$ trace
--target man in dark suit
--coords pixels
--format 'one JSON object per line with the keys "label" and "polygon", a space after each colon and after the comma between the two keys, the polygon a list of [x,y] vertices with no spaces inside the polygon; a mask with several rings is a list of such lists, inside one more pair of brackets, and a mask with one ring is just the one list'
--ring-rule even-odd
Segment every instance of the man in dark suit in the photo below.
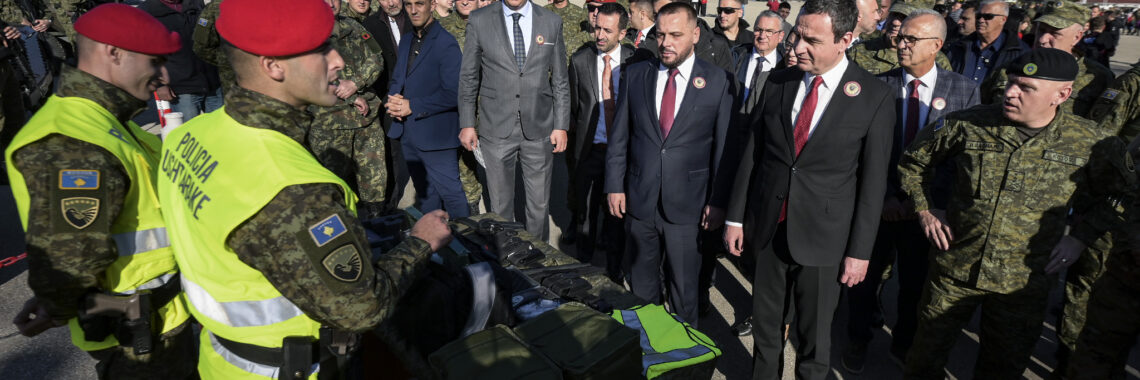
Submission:
{"label": "man in dark suit", "polygon": [[863,69],[849,63],[843,51],[850,44],[858,12],[851,0],[810,0],[805,3],[793,29],[798,66],[770,74],[757,109],[753,111],[750,137],[739,164],[727,221],[744,223],[726,228],[725,239],[731,253],[739,255],[746,246],[755,252],[757,262],[753,292],[754,297],[753,332],[755,347],[754,379],[777,379],[782,365],[784,312],[786,307],[795,307],[794,329],[798,339],[796,376],[802,379],[822,379],[829,373],[831,326],[842,283],[851,287],[864,280],[883,203],[895,112],[892,90]]}
{"label": "man in dark suit", "polygon": [[[967,78],[935,66],[935,61],[946,34],[946,25],[942,16],[933,10],[923,9],[910,14],[898,34],[898,56],[901,67],[879,75],[895,92],[895,101],[898,110],[888,172],[888,183],[878,233],[867,273],[879,274],[898,257],[893,270],[899,281],[899,293],[897,299],[897,321],[892,330],[890,352],[900,363],[905,358],[913,340],[916,323],[917,304],[926,278],[929,244],[918,221],[913,204],[901,189],[897,167],[902,152],[922,127],[949,113],[979,104],[978,86]],[[872,275],[848,291],[847,305],[849,309],[848,332],[850,345],[846,348],[842,361],[844,368],[853,373],[862,373],[867,345],[873,336],[872,326],[873,315],[880,304],[878,294],[881,276]],[[949,185],[948,168],[939,171],[939,182],[935,192],[944,203]]]}
{"label": "man in dark suit", "polygon": [[617,111],[607,154],[605,191],[608,195],[610,214],[626,219],[626,231],[634,257],[630,275],[633,292],[644,299],[661,304],[662,254],[667,265],[666,276],[670,306],[684,321],[698,326],[698,276],[702,259],[698,251],[698,234],[701,229],[716,229],[722,223],[728,185],[714,186],[714,181],[723,180],[725,176],[717,176],[729,129],[734,119],[734,84],[726,71],[696,57],[692,48],[700,39],[700,29],[696,24],[696,12],[685,3],[673,3],[662,7],[656,18],[661,59],[630,64],[623,76]]}
{"label": "man in dark suit", "polygon": [[457,89],[461,54],[456,40],[432,18],[432,6],[429,0],[404,0],[405,8],[414,28],[413,32],[401,37],[406,42],[401,44],[385,107],[394,120],[387,136],[402,145],[402,150],[416,193],[416,206],[424,212],[444,208],[452,217],[464,217],[470,214],[460,178],[456,151],[459,147],[458,132]]}
{"label": "man in dark suit", "polygon": [[[702,19],[697,19],[698,26],[701,30],[700,39],[695,47],[696,57],[713,64],[728,72],[733,72],[733,60],[730,43],[724,36],[713,32],[706,22]],[[659,36],[654,24],[647,32],[631,58],[630,63],[656,59],[660,59],[657,40]],[[653,0],[654,7],[658,11],[671,2],[689,3],[685,0]]]}
{"label": "man in dark suit", "polygon": [[605,159],[609,136],[617,109],[616,101],[625,61],[633,53],[633,47],[620,45],[628,24],[628,17],[624,9],[616,3],[604,3],[599,7],[594,31],[596,42],[593,46],[583,47],[572,56],[569,71],[571,110],[570,153],[567,158],[572,169],[574,198],[578,201],[575,207],[572,228],[577,229],[585,227],[586,231],[577,243],[578,260],[588,263],[592,259],[599,230],[598,219],[604,217],[601,229],[613,249],[607,249],[607,275],[620,284],[625,276],[622,265],[622,229],[620,220],[604,212],[607,203],[602,200],[602,189],[605,178]]}
{"label": "man in dark suit", "polygon": [[[379,2],[381,12],[375,12],[363,20],[362,24],[378,41],[382,49],[382,56],[385,68],[373,86],[376,94],[389,94],[388,87],[391,81],[391,76],[396,65],[399,42],[403,35],[411,32],[413,28],[409,19],[403,8],[402,0],[373,0]],[[393,139],[388,139],[386,158],[388,173],[388,187],[387,208],[392,209],[396,208],[402,196],[409,179],[408,169],[403,156],[401,144]],[[382,126],[385,131],[390,131],[392,120],[391,116],[383,115]]]}
{"label": "man in dark suit", "polygon": [[509,220],[515,220],[515,166],[521,166],[526,194],[526,230],[544,241],[547,236],[553,154],[566,149],[570,105],[565,47],[562,37],[562,20],[558,15],[527,0],[505,0],[498,6],[488,6],[472,12],[469,18],[460,74],[459,91],[460,143],[470,150],[479,149],[486,167],[487,185],[492,211]]}
{"label": "man in dark suit", "polygon": [[[753,40],[751,44],[737,47],[733,52],[736,57],[736,66],[735,75],[740,101],[738,120],[746,120],[758,103],[767,78],[773,70],[784,68],[782,42],[785,36],[781,24],[783,20],[777,13],[767,10],[761,12],[755,19],[755,26],[752,32]],[[733,328],[736,334],[742,336],[751,334],[752,328],[750,318],[753,305],[749,302],[745,305],[734,305],[736,316]],[[750,280],[755,268],[755,257],[749,252],[741,257],[740,265],[742,273]]]}

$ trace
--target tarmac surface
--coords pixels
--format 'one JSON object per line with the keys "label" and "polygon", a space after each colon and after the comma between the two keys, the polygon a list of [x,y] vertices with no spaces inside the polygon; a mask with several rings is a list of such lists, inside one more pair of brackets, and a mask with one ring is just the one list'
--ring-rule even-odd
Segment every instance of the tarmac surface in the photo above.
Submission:
{"label": "tarmac surface", "polygon": [[[38,379],[95,379],[94,360],[72,345],[66,328],[54,328],[34,338],[22,337],[10,322],[32,293],[27,286],[27,260],[19,257],[24,251],[24,239],[9,186],[0,185],[0,379],[11,380]],[[717,278],[711,297],[716,310],[700,320],[701,329],[713,338],[723,351],[712,379],[751,379],[752,357],[752,337],[738,337],[730,331],[737,318],[733,305],[750,305],[751,286],[729,260],[721,258]],[[877,331],[869,347],[865,371],[857,376],[842,370],[841,355],[847,341],[845,330],[846,312],[845,302],[841,300],[833,330],[831,379],[901,379],[901,369],[888,356],[890,327],[895,319],[894,300],[898,283],[892,279],[884,283],[882,301],[886,325]],[[977,318],[964,330],[951,355],[946,376],[953,379],[970,379],[977,350]],[[1048,377],[1054,363],[1056,313],[1053,306],[1035,350],[1032,363],[1023,376],[1028,379],[1043,379]],[[565,209],[566,169],[565,165],[555,165],[551,207],[550,241],[558,242],[562,228],[568,225],[570,216]],[[1140,59],[1140,36],[1123,36],[1111,67],[1119,75]],[[785,379],[794,379],[794,338],[785,351]],[[1129,379],[1140,379],[1140,353],[1133,349],[1127,370]],[[746,18],[750,19],[766,7],[763,2],[751,1],[745,7]],[[604,265],[604,253],[594,257],[596,263]],[[792,1],[794,16],[803,2]],[[1060,293],[1055,291],[1053,305],[1058,305]],[[707,10],[714,14],[715,8],[711,0]],[[404,204],[410,206],[411,200],[406,197]],[[710,23],[715,22],[711,17],[705,17]],[[580,5],[582,0],[571,0]],[[408,194],[414,191],[409,185]],[[560,246],[565,250],[572,247]]]}

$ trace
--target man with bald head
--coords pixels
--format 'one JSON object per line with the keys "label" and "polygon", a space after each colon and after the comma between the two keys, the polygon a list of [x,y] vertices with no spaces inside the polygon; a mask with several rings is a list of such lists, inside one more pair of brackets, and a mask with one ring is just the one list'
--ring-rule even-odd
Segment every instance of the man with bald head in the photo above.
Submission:
{"label": "man with bald head", "polygon": [[858,10],[858,16],[855,28],[853,32],[856,37],[848,48],[860,43],[879,37],[881,33],[878,29],[878,25],[883,19],[886,9],[881,9],[877,0],[854,0],[856,6]]}
{"label": "man with bald head", "polygon": [[1024,43],[1015,35],[1010,35],[1003,31],[1005,22],[1009,15],[1009,4],[1001,0],[986,0],[981,2],[976,13],[976,32],[958,41],[947,49],[947,54],[954,71],[963,75],[980,84],[990,75],[1004,67],[1007,63],[1029,50],[1029,46]]}
{"label": "man with bald head", "polygon": [[[901,190],[897,168],[901,153],[923,127],[947,114],[976,105],[979,101],[977,85],[964,77],[935,64],[946,33],[946,25],[942,16],[931,9],[917,9],[908,14],[897,35],[898,46],[897,57],[900,67],[877,76],[894,89],[899,107],[888,173],[888,183],[878,232],[869,269],[869,273],[882,273],[886,266],[892,264],[900,284],[896,307],[898,318],[892,329],[890,353],[895,360],[903,362],[914,338],[916,313],[921,289],[926,277],[928,244],[922,232],[911,200]],[[873,314],[880,303],[878,292],[882,276],[869,276],[866,281],[853,287],[848,293],[849,318],[847,328],[850,343],[843,355],[843,367],[854,374],[862,372],[867,346],[873,336],[872,327]],[[947,173],[940,173],[935,187],[941,197],[949,184]]]}

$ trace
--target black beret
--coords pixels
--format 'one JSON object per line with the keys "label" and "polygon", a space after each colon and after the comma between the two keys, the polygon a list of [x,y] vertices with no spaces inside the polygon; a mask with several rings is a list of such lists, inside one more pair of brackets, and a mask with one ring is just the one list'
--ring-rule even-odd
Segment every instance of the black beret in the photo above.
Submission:
{"label": "black beret", "polygon": [[1074,81],[1079,71],[1078,65],[1074,56],[1067,52],[1051,48],[1035,48],[1010,62],[1006,68],[1008,75],[1014,75],[1031,78],[1054,81]]}

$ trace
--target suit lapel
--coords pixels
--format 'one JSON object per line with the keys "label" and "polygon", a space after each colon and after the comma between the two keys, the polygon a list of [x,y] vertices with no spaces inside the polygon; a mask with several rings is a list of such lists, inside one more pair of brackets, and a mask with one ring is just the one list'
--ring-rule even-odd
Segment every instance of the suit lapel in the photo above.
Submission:
{"label": "suit lapel", "polygon": [[[505,17],[501,8],[495,12],[496,25],[495,28],[501,31],[500,36],[505,43],[502,44],[508,57],[513,61],[515,56],[512,41],[510,35],[514,31],[508,31],[506,25]],[[499,5],[497,6],[501,7],[504,5]]]}
{"label": "suit lapel", "polygon": [[652,126],[655,131],[653,132],[658,138],[658,142],[663,142],[664,138],[660,127],[659,112],[655,112],[656,98],[656,83],[658,71],[657,65],[653,65],[651,69],[647,70],[642,82],[644,90],[644,98],[651,107],[649,107],[649,113],[651,114]]}
{"label": "suit lapel", "polygon": [[837,120],[837,118],[842,118],[842,110],[848,110],[856,97],[845,94],[844,87],[848,82],[853,81],[852,74],[852,69],[855,65],[849,65],[840,80],[832,91],[831,97],[828,103],[825,107],[816,126],[805,145],[801,151],[802,156],[803,150],[810,149],[812,139],[824,136],[830,128]]}
{"label": "suit lapel", "polygon": [[795,100],[797,91],[802,81],[803,72],[795,68],[794,80],[785,81],[782,86],[783,93],[781,97],[780,118],[789,152],[793,159],[795,158],[794,137],[794,116],[790,114],[795,104]]}
{"label": "suit lapel", "polygon": [[935,86],[932,92],[932,101],[930,106],[925,124],[935,121],[939,118],[942,117],[945,112],[946,106],[942,109],[936,109],[933,105],[933,99],[942,98],[948,107],[949,105],[949,99],[951,98],[949,93],[952,86],[950,76],[946,74],[944,70],[936,68],[937,72],[937,77]]}
{"label": "suit lapel", "polygon": [[[542,35],[544,41],[548,38],[542,34],[543,30],[539,26],[544,24],[540,23],[540,12],[537,10],[538,6],[532,2],[531,7],[531,20],[529,20],[532,24],[531,28],[532,32],[531,38],[527,41],[526,60],[524,63],[524,67],[530,63],[537,52],[537,46],[536,42],[538,37]],[[520,23],[529,21],[524,19],[520,19]],[[557,36],[554,38],[562,38],[562,36]]]}
{"label": "suit lapel", "polygon": [[586,60],[586,67],[590,76],[588,82],[588,88],[590,89],[590,93],[589,99],[594,99],[596,103],[600,102],[602,98],[598,97],[600,90],[597,86],[599,81],[598,76],[598,72],[597,57],[598,51],[595,47],[590,50],[595,53]]}
{"label": "suit lapel", "polygon": [[[415,70],[424,60],[419,56],[428,57],[428,54],[435,42],[439,29],[442,27],[438,25],[435,27],[431,27],[425,36],[421,45],[419,54],[417,55],[417,59],[412,62],[412,67],[408,69],[407,76],[410,77]],[[409,46],[409,59],[414,51],[411,51],[412,46]],[[433,23],[438,21],[432,21]]]}

